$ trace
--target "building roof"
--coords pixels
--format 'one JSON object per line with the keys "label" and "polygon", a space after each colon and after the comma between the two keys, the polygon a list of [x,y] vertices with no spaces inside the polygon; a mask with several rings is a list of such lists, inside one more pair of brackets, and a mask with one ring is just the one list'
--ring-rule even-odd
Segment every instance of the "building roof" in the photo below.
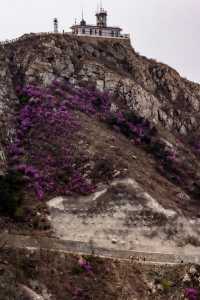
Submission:
{"label": "building roof", "polygon": [[107,17],[107,11],[106,10],[102,10],[100,11],[95,14],[96,16],[101,15],[106,15]]}
{"label": "building roof", "polygon": [[74,24],[71,28],[71,29],[80,28],[87,28],[100,29],[117,30],[121,31],[123,30],[119,27],[111,27],[109,26],[103,27],[95,25],[87,25],[83,26],[79,24],[75,25]]}

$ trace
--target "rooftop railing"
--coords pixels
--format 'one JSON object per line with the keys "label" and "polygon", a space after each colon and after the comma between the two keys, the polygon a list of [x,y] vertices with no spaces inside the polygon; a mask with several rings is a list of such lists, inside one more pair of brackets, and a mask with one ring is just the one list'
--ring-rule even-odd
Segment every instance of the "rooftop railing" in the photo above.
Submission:
{"label": "rooftop railing", "polygon": [[92,37],[101,38],[116,39],[130,39],[130,34],[121,34],[117,36],[105,35],[101,34],[103,35],[96,34],[80,33],[82,32],[77,33],[69,32],[71,33],[67,33],[75,36],[88,37]]}

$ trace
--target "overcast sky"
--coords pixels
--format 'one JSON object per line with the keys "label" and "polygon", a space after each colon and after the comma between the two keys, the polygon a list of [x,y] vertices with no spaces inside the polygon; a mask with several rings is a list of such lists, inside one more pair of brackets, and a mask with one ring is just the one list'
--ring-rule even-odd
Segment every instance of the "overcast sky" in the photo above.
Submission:
{"label": "overcast sky", "polygon": [[[154,58],[168,64],[179,71],[182,76],[194,81],[200,82],[200,0],[103,0],[103,6],[109,11],[109,17],[108,21],[110,25],[118,25],[122,27],[125,33],[131,33],[132,40],[132,44],[137,51],[150,58]],[[0,40],[15,38],[25,33],[50,31],[53,29],[52,20],[56,16],[59,20],[59,29],[67,31],[74,21],[76,17],[80,20],[82,7],[84,8],[84,15],[87,22],[91,23],[95,23],[94,13],[96,9],[98,1],[94,0],[5,0],[1,0],[0,19]]]}

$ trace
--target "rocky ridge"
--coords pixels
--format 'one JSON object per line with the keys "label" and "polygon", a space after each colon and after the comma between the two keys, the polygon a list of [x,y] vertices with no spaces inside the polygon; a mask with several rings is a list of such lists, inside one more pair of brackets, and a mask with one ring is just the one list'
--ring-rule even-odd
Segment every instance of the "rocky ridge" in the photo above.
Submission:
{"label": "rocky ridge", "polygon": [[23,81],[23,83],[36,83],[44,85],[50,84],[52,80],[60,78],[67,79],[77,84],[81,82],[94,82],[99,89],[106,89],[111,91],[124,100],[123,104],[137,111],[144,116],[165,127],[185,135],[189,132],[197,132],[199,125],[199,110],[200,90],[199,85],[180,77],[178,73],[168,66],[146,58],[137,54],[128,41],[98,39],[86,37],[76,37],[69,35],[49,35],[39,36],[32,34],[24,40],[9,44],[1,48],[1,84],[3,85],[1,89],[1,111],[6,108],[8,104],[13,103],[15,95],[13,90],[19,81]]}

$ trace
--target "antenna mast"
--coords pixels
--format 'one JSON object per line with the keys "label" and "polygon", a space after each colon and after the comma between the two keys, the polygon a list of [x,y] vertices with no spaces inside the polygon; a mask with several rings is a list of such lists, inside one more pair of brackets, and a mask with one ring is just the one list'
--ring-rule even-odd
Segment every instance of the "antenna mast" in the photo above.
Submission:
{"label": "antenna mast", "polygon": [[100,0],[100,12],[103,11],[103,7],[102,0]]}
{"label": "antenna mast", "polygon": [[96,13],[99,13],[100,8],[99,7],[99,3],[97,3],[97,9]]}
{"label": "antenna mast", "polygon": [[56,18],[55,17],[53,22],[54,24],[54,33],[58,33],[58,19]]}

